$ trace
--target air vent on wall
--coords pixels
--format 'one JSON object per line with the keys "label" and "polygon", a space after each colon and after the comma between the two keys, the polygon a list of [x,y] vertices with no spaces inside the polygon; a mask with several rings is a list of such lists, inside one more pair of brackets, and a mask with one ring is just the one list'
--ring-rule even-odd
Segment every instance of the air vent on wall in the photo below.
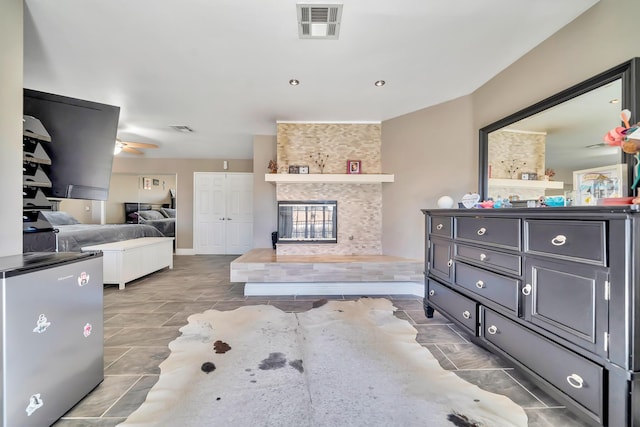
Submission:
{"label": "air vent on wall", "polygon": [[299,38],[324,39],[338,39],[341,22],[342,4],[297,4],[297,11],[299,34]]}

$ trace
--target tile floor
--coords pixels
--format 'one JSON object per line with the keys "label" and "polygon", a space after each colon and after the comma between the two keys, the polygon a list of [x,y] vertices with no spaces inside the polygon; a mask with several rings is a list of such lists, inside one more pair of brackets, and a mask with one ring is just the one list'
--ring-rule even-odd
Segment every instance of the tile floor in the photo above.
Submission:
{"label": "tile floor", "polygon": [[[105,379],[98,387],[55,423],[54,427],[112,427],[125,420],[144,400],[150,388],[156,383],[160,371],[158,366],[169,354],[168,344],[179,335],[179,328],[185,325],[189,315],[209,309],[231,310],[244,305],[259,304],[270,304],[286,311],[305,311],[311,308],[313,301],[324,297],[244,297],[242,283],[230,283],[229,278],[229,264],[236,256],[176,256],[173,270],[166,269],[128,284],[125,290],[118,290],[116,286],[104,286]],[[418,330],[417,341],[430,350],[443,367],[486,390],[506,395],[525,409],[529,417],[529,426],[582,426],[575,416],[529,382],[506,362],[468,341],[466,335],[436,312],[433,318],[427,320],[422,310],[422,299],[414,296],[390,296],[397,309],[396,316],[410,322]],[[359,296],[340,296],[331,298],[351,299]]]}

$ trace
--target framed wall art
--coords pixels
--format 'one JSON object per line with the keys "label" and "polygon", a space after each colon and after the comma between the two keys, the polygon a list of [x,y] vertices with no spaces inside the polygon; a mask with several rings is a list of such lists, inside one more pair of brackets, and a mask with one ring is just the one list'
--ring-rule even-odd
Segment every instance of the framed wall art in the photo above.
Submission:
{"label": "framed wall art", "polygon": [[347,174],[360,174],[361,172],[361,161],[359,160],[348,160],[347,163]]}

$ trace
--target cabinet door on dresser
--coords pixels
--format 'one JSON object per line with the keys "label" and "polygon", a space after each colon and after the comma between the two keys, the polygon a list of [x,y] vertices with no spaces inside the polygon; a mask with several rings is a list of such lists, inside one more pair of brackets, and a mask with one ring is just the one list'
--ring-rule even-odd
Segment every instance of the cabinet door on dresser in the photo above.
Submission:
{"label": "cabinet door on dresser", "polygon": [[430,239],[429,258],[429,272],[440,279],[449,283],[452,281],[453,273],[453,241],[436,238]]}
{"label": "cabinet door on dresser", "polygon": [[525,261],[525,284],[522,289],[523,296],[524,314],[526,320],[591,352],[603,357],[607,357],[608,310],[607,269],[576,263],[562,262],[528,257]]}

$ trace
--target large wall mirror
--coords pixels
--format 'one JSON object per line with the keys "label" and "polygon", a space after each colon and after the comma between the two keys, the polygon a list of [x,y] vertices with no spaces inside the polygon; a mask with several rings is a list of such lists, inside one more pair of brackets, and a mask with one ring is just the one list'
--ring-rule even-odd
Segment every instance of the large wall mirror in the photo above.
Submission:
{"label": "large wall mirror", "polygon": [[637,123],[640,117],[640,76],[637,70],[640,65],[640,58],[635,58],[479,130],[480,131],[479,193],[482,199],[510,199],[516,207],[541,196],[562,195],[572,199],[576,205],[597,204],[599,199],[607,197],[624,197],[632,194],[635,165],[634,155],[624,153],[619,147],[612,147],[605,144],[602,137],[611,129],[621,125],[621,111],[627,109],[631,111],[631,124]]}

